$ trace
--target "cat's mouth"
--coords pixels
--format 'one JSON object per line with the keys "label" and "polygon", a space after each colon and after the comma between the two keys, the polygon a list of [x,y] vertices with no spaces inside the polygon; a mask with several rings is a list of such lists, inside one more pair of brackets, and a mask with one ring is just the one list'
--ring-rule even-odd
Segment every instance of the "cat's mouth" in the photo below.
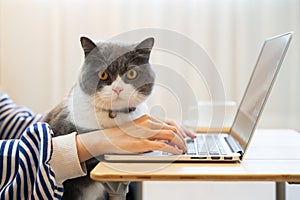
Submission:
{"label": "cat's mouth", "polygon": [[113,95],[112,97],[112,101],[120,101],[121,99],[121,101],[125,99],[120,95]]}
{"label": "cat's mouth", "polygon": [[136,93],[128,96],[127,94],[125,97],[121,95],[112,95],[104,96],[103,94],[99,94],[95,96],[95,104],[97,108],[109,110],[117,110],[131,107],[135,107],[139,105],[140,103],[144,101],[146,97],[143,95]]}
{"label": "cat's mouth", "polygon": [[126,108],[131,107],[135,107],[136,105],[131,102],[123,97],[122,98],[119,94],[118,96],[113,96],[109,98],[97,97],[95,99],[95,103],[96,107],[101,108],[99,109],[110,110],[117,110]]}

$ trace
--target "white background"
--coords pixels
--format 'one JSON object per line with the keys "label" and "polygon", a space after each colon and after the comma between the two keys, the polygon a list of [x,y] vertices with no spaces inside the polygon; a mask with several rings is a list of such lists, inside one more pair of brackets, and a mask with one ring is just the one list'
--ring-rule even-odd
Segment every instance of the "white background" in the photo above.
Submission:
{"label": "white background", "polygon": [[[25,104],[37,112],[44,113],[60,101],[66,94],[74,83],[83,59],[83,56],[79,41],[80,36],[85,35],[95,39],[104,40],[109,39],[118,34],[140,28],[158,28],[172,30],[188,37],[204,48],[218,70],[222,79],[227,100],[239,101],[255,63],[264,39],[279,34],[289,31],[294,31],[294,37],[282,66],[278,79],[274,87],[264,113],[259,124],[259,128],[289,128],[300,130],[300,97],[299,93],[300,57],[300,1],[294,0],[197,0],[154,0],[150,1],[132,0],[93,1],[73,0],[28,0],[24,1],[10,0],[0,0],[0,85],[14,100],[18,104]],[[245,196],[241,199],[274,199],[274,185],[270,183],[164,183],[145,183],[145,199],[228,199],[233,192]],[[163,63],[187,73],[185,65],[169,55],[163,56],[154,54],[150,61],[157,63]],[[299,187],[289,187],[288,195],[289,199],[296,199],[300,194]],[[160,98],[158,94],[151,100],[165,104],[166,110],[171,109],[166,98]],[[209,100],[204,90],[202,100]],[[189,191],[188,196],[182,196],[184,190]],[[191,188],[198,188],[195,193]]]}

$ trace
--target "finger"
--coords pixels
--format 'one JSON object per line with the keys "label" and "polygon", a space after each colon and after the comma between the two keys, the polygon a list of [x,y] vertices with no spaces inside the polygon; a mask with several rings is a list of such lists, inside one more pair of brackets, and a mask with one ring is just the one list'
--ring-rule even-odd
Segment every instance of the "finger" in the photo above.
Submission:
{"label": "finger", "polygon": [[173,126],[177,128],[179,132],[177,133],[179,133],[181,138],[183,139],[187,136],[185,132],[182,127],[175,122],[171,120],[166,120],[165,122],[168,124]]}
{"label": "finger", "polygon": [[163,142],[155,141],[149,141],[149,145],[152,150],[157,150],[167,152],[172,154],[179,155],[183,154],[183,150],[177,148],[173,146],[167,144]]}
{"label": "finger", "polygon": [[170,125],[164,122],[157,120],[153,118],[148,118],[150,119],[144,120],[144,121],[140,123],[141,127],[145,127],[149,128],[153,130],[171,130],[176,133],[180,132],[179,131],[176,126]]}
{"label": "finger", "polygon": [[154,122],[161,124],[164,124],[163,128],[165,129],[169,129],[174,131],[180,138],[184,139],[185,135],[186,136],[183,130],[178,124],[171,120],[168,120],[162,121],[158,119],[154,118],[150,116],[150,119]]}
{"label": "finger", "polygon": [[150,128],[158,130],[172,130],[173,132],[178,133],[179,131],[177,128],[177,127],[167,124],[162,122],[163,123],[154,122],[152,121],[150,125]]}
{"label": "finger", "polygon": [[192,138],[196,138],[196,134],[190,130],[184,127],[182,127],[183,130],[187,136]]}
{"label": "finger", "polygon": [[183,126],[178,125],[177,123],[171,120],[166,120],[166,123],[170,124],[177,127],[177,128],[183,136],[187,136],[193,138],[197,137],[196,136],[196,134],[195,134],[191,131]]}
{"label": "finger", "polygon": [[[155,136],[157,137],[162,136],[164,137],[164,139],[168,140],[170,144],[175,145],[179,145],[177,146],[185,151],[187,150],[184,140],[184,138],[183,136],[177,128],[177,127],[170,125],[167,124],[163,122],[161,122],[160,121],[153,118],[156,121],[160,123],[151,122],[154,124],[156,124],[156,126],[161,126],[161,123],[163,124],[162,130],[171,131],[169,130],[174,131],[171,133],[175,135],[163,135],[159,134]],[[170,136],[174,138],[172,139],[167,137]],[[176,126],[176,123],[172,123],[175,124]],[[168,132],[163,132],[166,133]],[[175,136],[177,137],[174,137]]]}
{"label": "finger", "polygon": [[164,127],[165,123],[154,118],[148,115],[144,115],[139,118],[134,120],[135,124],[142,127],[147,127],[153,129],[162,129]]}
{"label": "finger", "polygon": [[[186,136],[184,130],[178,125],[174,122],[170,120],[168,120],[169,124],[154,118],[148,115],[143,115],[143,116],[135,120],[134,121],[136,126],[129,126],[129,123],[127,126],[123,126],[126,127],[128,133],[132,132],[132,131],[135,133],[133,134],[128,134],[136,137],[144,138],[148,138],[158,133],[159,132],[154,132],[150,130],[157,130],[157,131],[164,130],[171,130],[176,134],[183,140],[184,140],[184,136]],[[149,133],[147,134],[139,134],[140,130],[141,132],[141,133],[145,131]],[[132,127],[136,127],[134,128],[136,129],[131,131]],[[152,132],[150,134],[149,130],[150,131]]]}
{"label": "finger", "polygon": [[152,117],[152,116],[147,115],[143,115],[138,122],[152,129],[160,130],[164,129],[165,130],[170,130],[174,131],[177,135],[183,139],[184,139],[185,135],[186,136],[182,128],[174,122],[170,120],[165,120],[169,122],[169,123],[163,121]]}
{"label": "finger", "polygon": [[171,145],[176,146],[181,149],[185,152],[187,151],[187,149],[185,141],[176,134],[174,132],[167,130],[163,130],[151,138],[148,139],[165,140],[167,140]]}

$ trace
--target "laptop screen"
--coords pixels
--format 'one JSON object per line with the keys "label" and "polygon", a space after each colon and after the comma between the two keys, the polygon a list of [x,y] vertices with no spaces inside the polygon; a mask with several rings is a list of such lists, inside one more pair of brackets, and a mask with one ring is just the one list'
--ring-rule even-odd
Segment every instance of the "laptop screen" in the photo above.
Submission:
{"label": "laptop screen", "polygon": [[233,137],[239,141],[244,151],[249,143],[251,136],[254,131],[259,118],[262,112],[264,106],[282,62],[292,36],[292,33],[287,33],[282,35],[268,39],[265,42],[263,46],[258,59],[254,70],[252,73],[251,77],[244,95],[236,114],[234,122],[231,129],[231,133]]}

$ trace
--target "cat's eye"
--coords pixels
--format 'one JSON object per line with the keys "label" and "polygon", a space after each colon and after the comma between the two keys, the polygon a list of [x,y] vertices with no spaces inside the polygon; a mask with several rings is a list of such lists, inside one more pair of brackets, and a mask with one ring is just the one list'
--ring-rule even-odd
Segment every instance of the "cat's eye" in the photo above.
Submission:
{"label": "cat's eye", "polygon": [[128,79],[133,80],[131,79],[135,79],[137,77],[138,73],[136,70],[132,69],[128,71],[126,75]]}
{"label": "cat's eye", "polygon": [[107,80],[109,76],[108,72],[98,72],[98,75],[99,79],[103,81]]}

